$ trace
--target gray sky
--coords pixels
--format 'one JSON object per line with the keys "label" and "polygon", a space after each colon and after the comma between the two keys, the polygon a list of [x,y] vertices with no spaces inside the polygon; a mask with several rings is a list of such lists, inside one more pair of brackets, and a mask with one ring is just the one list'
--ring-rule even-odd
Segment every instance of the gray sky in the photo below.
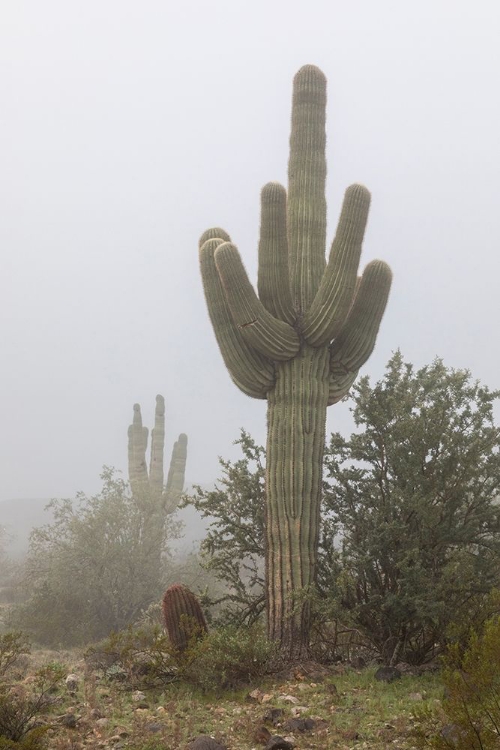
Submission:
{"label": "gray sky", "polygon": [[[395,347],[419,367],[439,354],[450,367],[465,367],[491,387],[499,387],[500,111],[500,5],[497,0],[356,0],[211,0],[4,0],[0,4],[0,130],[1,366],[2,420],[0,458],[0,498],[71,496],[78,490],[96,492],[103,463],[126,470],[126,432],[136,400],[141,403],[146,425],[151,426],[156,392],[166,396],[168,451],[180,430],[189,434],[188,480],[205,483],[218,476],[217,455],[238,455],[231,445],[243,425],[260,441],[265,440],[265,404],[240,394],[226,374],[206,312],[198,269],[197,238],[208,226],[223,225],[239,247],[251,275],[255,278],[260,188],[270,180],[286,181],[292,76],[302,64],[315,63],[328,75],[328,175],[329,240],[334,230],[344,189],[356,180],[369,186],[373,199],[362,264],[377,256],[389,261],[396,279],[376,350],[363,370],[377,379]],[[328,429],[348,429],[347,405],[330,408]]]}

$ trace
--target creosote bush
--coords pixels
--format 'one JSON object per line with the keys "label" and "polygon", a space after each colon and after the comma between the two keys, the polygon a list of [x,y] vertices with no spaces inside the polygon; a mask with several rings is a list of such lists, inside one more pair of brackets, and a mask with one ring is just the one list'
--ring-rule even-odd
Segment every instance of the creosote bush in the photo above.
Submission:
{"label": "creosote bush", "polygon": [[0,684],[0,749],[5,750],[12,748],[27,750],[37,750],[46,746],[45,737],[48,726],[38,726],[40,715],[46,713],[54,703],[53,693],[64,676],[65,670],[61,665],[48,665],[36,671],[32,684],[28,686],[20,684],[12,686],[4,682]]}

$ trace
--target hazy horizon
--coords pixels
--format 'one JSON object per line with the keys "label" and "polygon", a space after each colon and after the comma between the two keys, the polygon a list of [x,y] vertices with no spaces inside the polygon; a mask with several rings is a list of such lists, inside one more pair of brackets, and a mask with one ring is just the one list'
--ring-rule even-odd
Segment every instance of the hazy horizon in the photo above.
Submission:
{"label": "hazy horizon", "polygon": [[[393,289],[374,353],[361,372],[376,381],[396,348],[418,368],[440,355],[448,367],[465,368],[491,388],[499,387],[500,353],[497,345],[500,226],[500,104],[497,92],[500,67],[500,6],[492,1],[475,3],[427,0],[411,7],[395,0],[355,3],[215,0],[211,3],[114,0],[81,3],[17,0],[0,8],[1,194],[0,240],[5,264],[0,295],[4,321],[2,354],[3,412],[0,499],[71,497],[78,491],[96,493],[103,464],[127,471],[127,430],[135,401],[141,403],[144,425],[152,428],[156,393],[166,400],[166,463],[179,432],[189,434],[187,482],[209,484],[219,475],[218,458],[239,455],[232,445],[242,426],[261,444],[265,441],[265,403],[247,398],[231,383],[218,350],[205,307],[198,266],[197,239],[208,226],[223,226],[237,244],[253,280],[256,272],[260,190],[270,179],[286,183],[292,78],[303,63],[317,64],[327,76],[328,248],[333,236],[345,188],[360,181],[372,191],[372,205],[361,265],[378,256],[390,263],[394,273]],[[329,408],[327,431],[350,429],[349,404]]]}

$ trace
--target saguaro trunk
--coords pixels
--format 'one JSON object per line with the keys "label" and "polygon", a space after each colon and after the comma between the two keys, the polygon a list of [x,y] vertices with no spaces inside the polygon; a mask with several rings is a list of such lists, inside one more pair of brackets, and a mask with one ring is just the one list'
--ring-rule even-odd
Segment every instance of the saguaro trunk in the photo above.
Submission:
{"label": "saguaro trunk", "polygon": [[347,189],[328,264],[325,259],[326,204],[324,191],[326,174],[325,143],[326,79],[315,66],[304,66],[294,78],[289,169],[289,193],[278,183],[270,183],[262,189],[258,284],[258,297],[249,281],[236,247],[222,228],[209,229],[200,239],[200,265],[209,313],[224,361],[235,384],[248,396],[268,399],[266,572],[268,632],[279,643],[284,656],[292,659],[304,656],[309,644],[310,615],[306,595],[315,583],[326,409],[346,395],[360,367],[371,354],[389,293],[392,273],[383,261],[372,261],[357,281],[357,272],[370,198],[367,189],[357,184]]}
{"label": "saguaro trunk", "polygon": [[275,387],[268,393],[268,431],[266,479],[267,495],[266,548],[266,589],[269,636],[280,643],[283,654],[293,658],[300,658],[308,649],[310,622],[310,608],[307,595],[315,582],[316,575],[323,455],[325,440],[325,427],[328,398],[329,364],[328,350],[305,347],[297,357],[277,366]]}

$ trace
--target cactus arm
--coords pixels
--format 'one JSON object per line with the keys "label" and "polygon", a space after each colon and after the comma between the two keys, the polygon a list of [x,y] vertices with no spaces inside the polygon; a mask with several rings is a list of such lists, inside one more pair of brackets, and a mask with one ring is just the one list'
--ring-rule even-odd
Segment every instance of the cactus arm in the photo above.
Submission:
{"label": "cactus arm", "polygon": [[[200,250],[200,266],[205,296],[210,317],[219,347],[226,366],[235,384],[246,394],[252,397],[262,399],[266,398],[266,393],[274,385],[274,369],[272,364],[249,346],[240,332],[234,324],[221,281],[214,260],[214,250],[225,240],[214,238],[204,242]],[[201,237],[204,239],[208,232]]]}
{"label": "cactus arm", "polygon": [[361,185],[351,185],[346,192],[335,238],[332,244],[328,264],[323,275],[320,286],[312,304],[304,319],[303,334],[310,345],[317,346],[328,344],[339,334],[353,300],[355,291],[357,274],[363,238],[367,220],[370,201],[370,192]]}
{"label": "cactus arm", "polygon": [[392,278],[392,274],[387,264],[382,261],[376,260],[369,263],[364,270],[355,299],[346,321],[339,335],[332,344],[330,348],[330,372],[337,372],[352,373],[360,368],[366,361],[373,350],[380,324],[386,305],[389,294]]}
{"label": "cactus arm", "polygon": [[266,357],[279,361],[285,361],[295,356],[300,349],[300,340],[294,329],[287,323],[276,318],[268,312],[257,296],[249,280],[236,247],[232,244],[227,242],[218,246],[215,252],[215,261],[234,322],[250,346]]}
{"label": "cactus arm", "polygon": [[164,509],[169,514],[173,512],[177,506],[184,487],[186,461],[187,459],[187,435],[182,433],[174,444],[172,451],[170,464],[164,496]]}
{"label": "cactus arm", "polygon": [[294,79],[292,107],[292,122],[288,171],[289,188],[288,193],[287,218],[290,258],[290,273],[292,293],[295,309],[299,312],[305,313],[314,299],[325,267],[326,221],[326,202],[325,198],[326,164],[325,150],[326,140],[325,125],[326,113],[326,80],[324,75],[316,66],[306,65],[298,71]]}
{"label": "cactus arm", "polygon": [[164,475],[164,469],[163,462],[165,438],[165,402],[163,396],[157,394],[156,398],[155,417],[155,426],[152,431],[151,436],[151,445],[150,468],[149,474],[151,491],[156,495],[161,496],[163,491]]}
{"label": "cactus arm", "polygon": [[358,371],[358,369],[351,373],[331,372],[329,382],[328,406],[335,404],[344,398],[357,377]]}
{"label": "cactus arm", "polygon": [[133,424],[128,428],[128,458],[129,480],[133,491],[137,492],[140,486],[148,483],[148,473],[145,453],[146,454],[148,435],[148,429],[142,426],[142,417],[139,404],[134,404]]}
{"label": "cactus arm", "polygon": [[258,291],[260,300],[264,306],[272,315],[281,320],[293,325],[296,318],[291,295],[289,276],[288,247],[286,216],[286,189],[278,183],[270,182],[261,191],[261,219],[259,249],[258,276]]}

